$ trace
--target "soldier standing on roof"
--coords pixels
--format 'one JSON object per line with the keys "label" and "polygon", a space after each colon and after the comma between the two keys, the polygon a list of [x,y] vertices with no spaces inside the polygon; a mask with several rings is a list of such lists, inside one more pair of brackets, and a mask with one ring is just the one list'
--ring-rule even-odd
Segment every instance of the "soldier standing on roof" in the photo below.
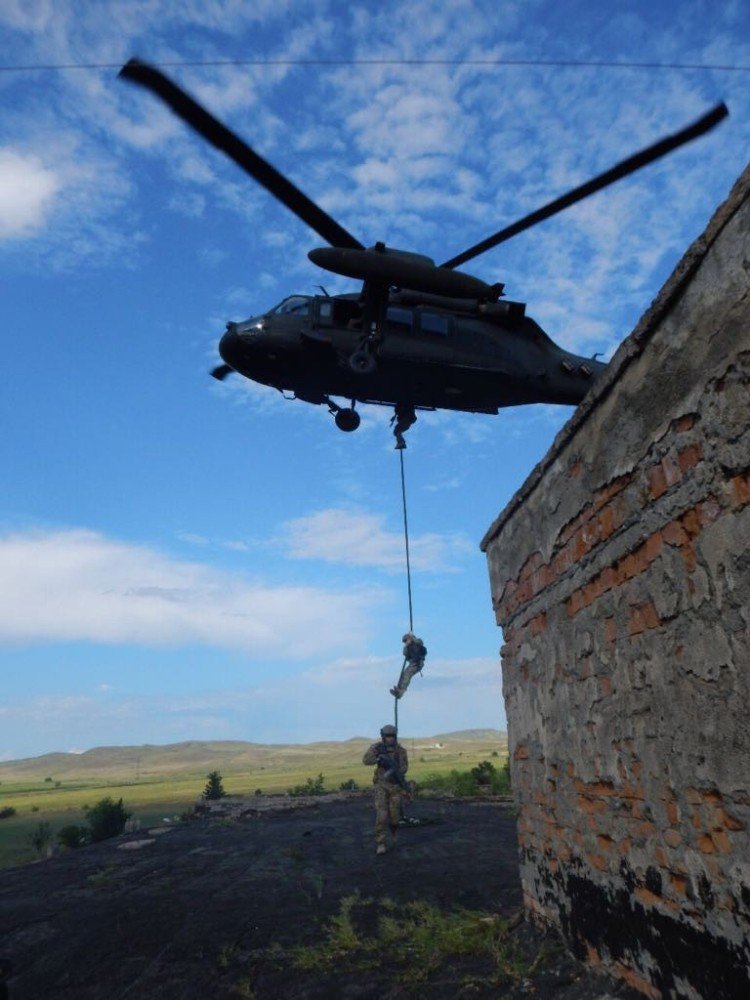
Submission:
{"label": "soldier standing on roof", "polygon": [[398,684],[390,689],[390,693],[399,700],[405,693],[413,676],[417,673],[422,671],[427,650],[422,641],[411,632],[407,632],[402,638],[404,644],[403,648],[404,664]]}
{"label": "soldier standing on roof", "polygon": [[395,726],[387,725],[380,729],[381,741],[372,744],[363,756],[363,763],[367,765],[377,765],[373,776],[376,815],[375,828],[376,854],[386,854],[386,830],[390,828],[393,846],[395,846],[397,829],[401,813],[402,798],[409,793],[404,776],[408,768],[408,758],[406,749],[397,742],[397,732]]}

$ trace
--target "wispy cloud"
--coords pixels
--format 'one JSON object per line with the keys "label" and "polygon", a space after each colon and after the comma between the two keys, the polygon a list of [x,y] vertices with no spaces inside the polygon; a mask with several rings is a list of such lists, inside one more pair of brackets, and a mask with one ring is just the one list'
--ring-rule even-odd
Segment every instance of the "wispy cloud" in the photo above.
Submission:
{"label": "wispy cloud", "polygon": [[193,643],[240,650],[250,655],[297,657],[363,643],[367,630],[367,609],[378,596],[357,591],[337,592],[320,587],[272,586],[237,575],[220,572],[207,565],[174,559],[146,547],[123,543],[88,530],[16,533],[0,538],[0,580],[6,597],[0,609],[0,642],[27,644],[63,641],[174,646]]}
{"label": "wispy cloud", "polygon": [[[351,567],[368,567],[393,572],[402,572],[405,564],[404,541],[403,533],[389,531],[385,526],[385,517],[360,510],[331,508],[289,521],[285,524],[279,540],[281,546],[288,558],[319,561]],[[466,555],[475,551],[474,546],[460,533],[445,534],[426,533],[410,537],[410,555],[412,569],[424,572],[448,572],[458,569],[462,560]]]}

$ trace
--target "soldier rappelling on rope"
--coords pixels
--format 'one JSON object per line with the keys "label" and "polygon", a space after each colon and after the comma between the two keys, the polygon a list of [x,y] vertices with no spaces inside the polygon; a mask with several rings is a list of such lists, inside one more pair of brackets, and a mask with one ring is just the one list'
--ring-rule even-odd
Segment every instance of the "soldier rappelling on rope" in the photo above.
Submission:
{"label": "soldier rappelling on rope", "polygon": [[390,689],[390,693],[397,699],[401,698],[408,688],[413,676],[423,670],[427,651],[423,641],[411,632],[407,632],[402,638],[404,662],[399,680],[395,686]]}
{"label": "soldier rappelling on rope", "polygon": [[395,450],[402,450],[406,448],[406,442],[403,435],[417,420],[416,414],[413,406],[409,404],[398,403],[395,407],[394,415],[391,420],[391,424],[394,428],[393,433],[396,438]]}

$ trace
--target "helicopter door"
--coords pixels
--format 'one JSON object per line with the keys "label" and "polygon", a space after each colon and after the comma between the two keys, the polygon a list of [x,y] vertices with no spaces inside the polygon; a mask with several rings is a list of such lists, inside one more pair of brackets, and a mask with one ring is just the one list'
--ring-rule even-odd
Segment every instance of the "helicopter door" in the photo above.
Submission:
{"label": "helicopter door", "polygon": [[414,309],[391,305],[386,312],[386,337],[381,351],[384,356],[407,359],[430,364],[442,364],[450,362],[454,355],[454,341],[451,317],[445,314],[427,310],[421,307]]}
{"label": "helicopter door", "polygon": [[333,324],[333,314],[334,300],[329,298],[324,298],[316,297],[314,304],[313,321],[314,327],[323,328],[330,328]]}

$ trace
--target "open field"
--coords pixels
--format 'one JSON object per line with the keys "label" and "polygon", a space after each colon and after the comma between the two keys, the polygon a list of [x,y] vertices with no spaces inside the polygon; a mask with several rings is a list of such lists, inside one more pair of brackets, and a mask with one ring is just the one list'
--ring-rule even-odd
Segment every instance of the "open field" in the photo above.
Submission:
{"label": "open field", "polygon": [[[265,745],[236,742],[194,742],[164,746],[98,748],[82,754],[55,754],[0,764],[0,809],[14,807],[17,815],[0,821],[0,868],[33,860],[36,855],[28,840],[41,821],[49,823],[54,834],[65,825],[85,823],[84,806],[92,806],[104,796],[121,799],[145,827],[179,815],[195,804],[203,789],[208,771],[220,770],[227,794],[247,794],[259,789],[265,792],[283,792],[323,773],[327,790],[337,789],[341,783],[352,779],[362,786],[368,786],[372,769],[361,765],[362,756],[372,739],[356,738],[346,741],[303,745]],[[454,769],[465,770],[488,758],[502,766],[507,754],[507,736],[499,731],[481,730],[430,737],[401,738],[409,753],[410,766],[409,777],[420,783],[430,774],[445,774]]]}

